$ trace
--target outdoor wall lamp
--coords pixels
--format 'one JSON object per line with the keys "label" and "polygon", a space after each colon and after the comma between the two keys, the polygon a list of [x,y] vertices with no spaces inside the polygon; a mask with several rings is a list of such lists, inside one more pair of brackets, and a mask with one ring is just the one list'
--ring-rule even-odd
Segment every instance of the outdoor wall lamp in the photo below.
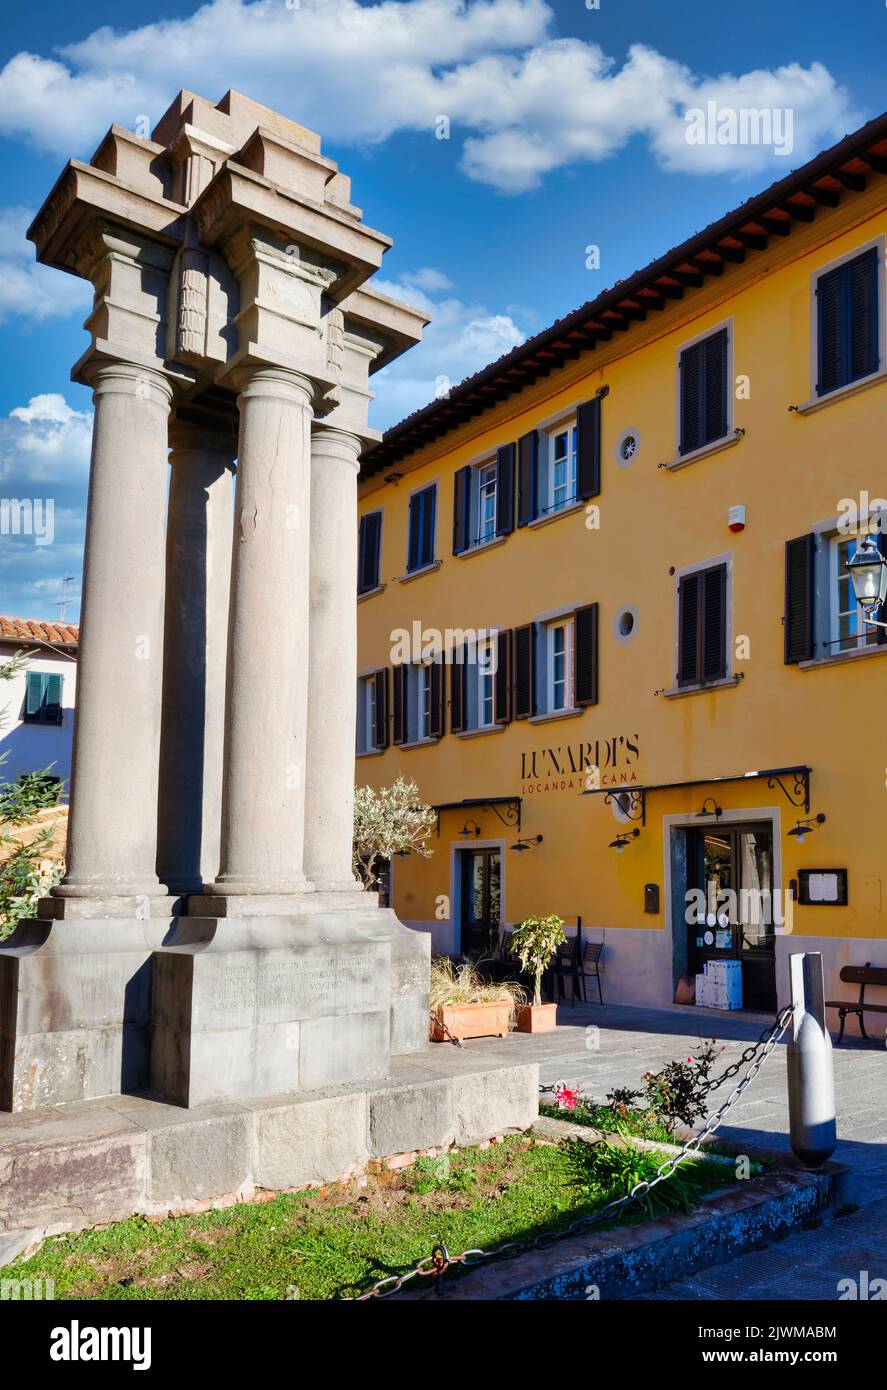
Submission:
{"label": "outdoor wall lamp", "polygon": [[617,853],[623,852],[627,845],[639,836],[640,832],[639,828],[634,828],[633,830],[624,834],[619,833],[614,841],[609,843],[609,847],[615,849]]}
{"label": "outdoor wall lamp", "polygon": [[518,853],[524,853],[534,844],[539,844],[543,842],[543,835],[539,834],[534,837],[524,838],[519,838],[516,843],[511,845],[510,849]]}
{"label": "outdoor wall lamp", "polygon": [[874,536],[866,534],[857,545],[854,554],[844,565],[849,574],[857,602],[862,610],[865,624],[887,629],[887,623],[875,620],[872,615],[884,602],[887,591],[887,562],[881,552]]}
{"label": "outdoor wall lamp", "polygon": [[473,835],[475,838],[479,837],[481,832],[480,827],[476,821],[469,819],[465,823],[460,833],[461,837],[468,838]]}
{"label": "outdoor wall lamp", "polygon": [[702,808],[696,813],[698,817],[706,817],[712,815],[718,820],[724,812],[713,797],[708,797],[703,801]]}
{"label": "outdoor wall lamp", "polygon": [[825,822],[826,816],[822,813],[818,813],[815,817],[797,821],[796,827],[789,831],[788,835],[795,838],[798,844],[802,844],[809,833]]}

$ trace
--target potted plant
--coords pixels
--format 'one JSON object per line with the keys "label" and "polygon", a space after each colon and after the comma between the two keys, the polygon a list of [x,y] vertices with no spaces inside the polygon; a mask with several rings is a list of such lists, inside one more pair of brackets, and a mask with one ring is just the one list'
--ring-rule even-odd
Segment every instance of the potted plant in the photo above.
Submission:
{"label": "potted plant", "polygon": [[505,1036],[513,1025],[517,1008],[523,1003],[525,996],[520,986],[514,982],[485,983],[470,963],[456,965],[447,957],[432,960],[429,1003],[432,1019],[431,1037],[435,1042],[494,1035]]}
{"label": "potted plant", "polygon": [[523,969],[532,975],[534,983],[533,1001],[519,1009],[517,1024],[518,1031],[531,1032],[542,1032],[553,1031],[556,1026],[556,1004],[543,1004],[541,998],[542,976],[560,944],[566,941],[562,919],[554,913],[544,917],[527,917],[514,931],[511,938],[511,951],[520,959]]}

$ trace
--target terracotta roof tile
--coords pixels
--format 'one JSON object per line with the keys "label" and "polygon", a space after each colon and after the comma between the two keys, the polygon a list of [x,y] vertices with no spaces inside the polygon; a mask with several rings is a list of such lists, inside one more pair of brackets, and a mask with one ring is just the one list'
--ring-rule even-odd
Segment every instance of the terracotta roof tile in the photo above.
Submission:
{"label": "terracotta roof tile", "polygon": [[0,615],[0,640],[26,642],[30,639],[38,643],[46,643],[56,646],[77,647],[79,639],[79,626],[34,619],[23,619]]}

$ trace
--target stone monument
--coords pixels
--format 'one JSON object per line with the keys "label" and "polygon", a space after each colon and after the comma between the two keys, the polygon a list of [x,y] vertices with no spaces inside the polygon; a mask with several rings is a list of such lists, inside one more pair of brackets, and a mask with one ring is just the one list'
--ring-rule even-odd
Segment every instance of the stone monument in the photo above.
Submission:
{"label": "stone monument", "polygon": [[356,495],[361,448],[379,435],[368,428],[369,376],[418,341],[426,318],[414,309],[374,291],[370,282],[391,240],[363,223],[347,178],[321,151],[318,135],[231,90],[217,105],[182,91],[147,140],[113,125],[89,164],[70,160],[29,231],[40,261],[92,281],[91,342],[72,375],[92,388],[95,403],[66,878],[0,948],[0,1109],[23,1110],[140,1089],[182,1105],[307,1090],[387,1076],[390,1054],[420,1050],[426,1043],[429,937],[406,929],[353,879],[351,865],[356,679]]}

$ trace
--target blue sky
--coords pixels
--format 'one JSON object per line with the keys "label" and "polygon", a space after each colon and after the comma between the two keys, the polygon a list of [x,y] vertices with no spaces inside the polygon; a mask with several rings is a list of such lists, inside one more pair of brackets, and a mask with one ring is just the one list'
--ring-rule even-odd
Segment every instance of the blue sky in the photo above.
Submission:
{"label": "blue sky", "polygon": [[[87,160],[111,121],[132,127],[146,114],[153,124],[183,85],[215,101],[232,85],[320,132],[325,151],[347,171],[366,220],[395,238],[378,278],[391,290],[422,304],[434,317],[423,344],[378,378],[374,422],[383,428],[430,399],[439,376],[456,382],[695,231],[883,109],[887,6],[880,0],[853,0],[852,15],[821,0],[750,0],[730,11],[697,1],[585,0],[381,0],[214,0],[201,8],[184,0],[113,5],[108,0],[30,5],[6,2],[0,60],[0,142],[6,175],[0,217],[0,326],[4,349],[0,393],[0,497],[53,499],[54,542],[0,535],[0,613],[57,618],[62,575],[74,575],[67,620],[77,620],[90,427],[90,394],[69,381],[70,367],[84,349],[88,286],[38,266],[22,233],[70,154]],[[725,105],[792,109],[793,149],[687,146],[684,113],[710,99]],[[600,269],[586,268],[587,245],[600,246]],[[449,139],[435,138],[435,120],[449,117]]]}

